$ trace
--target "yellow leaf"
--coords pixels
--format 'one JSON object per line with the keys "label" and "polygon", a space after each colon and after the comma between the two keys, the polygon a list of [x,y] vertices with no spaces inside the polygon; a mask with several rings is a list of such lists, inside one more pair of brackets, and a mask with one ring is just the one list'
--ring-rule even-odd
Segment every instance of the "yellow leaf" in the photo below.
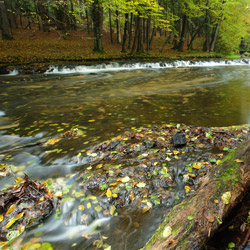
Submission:
{"label": "yellow leaf", "polygon": [[154,162],[153,166],[154,165],[155,167],[158,163],[159,162]]}
{"label": "yellow leaf", "polygon": [[13,203],[9,208],[7,212],[6,211],[6,215],[7,215],[13,212],[16,207]]}
{"label": "yellow leaf", "polygon": [[20,177],[16,177],[16,182],[18,182],[18,183],[22,182],[22,178]]}
{"label": "yellow leaf", "polygon": [[93,118],[92,120],[88,120],[88,122],[95,122],[95,120]]}
{"label": "yellow leaf", "polygon": [[92,200],[96,200],[97,198],[94,196],[88,196],[88,198]]}
{"label": "yellow leaf", "polygon": [[131,190],[130,195],[129,197],[132,202],[133,200],[134,202],[135,198],[133,191],[132,192]]}
{"label": "yellow leaf", "polygon": [[188,173],[188,176],[193,177],[193,178],[197,176],[196,175],[191,173]]}
{"label": "yellow leaf", "polygon": [[119,196],[116,194],[112,194],[112,197],[117,198]]}
{"label": "yellow leaf", "polygon": [[231,197],[231,192],[227,191],[229,192],[225,192],[221,197],[222,201],[225,205],[229,204]]}
{"label": "yellow leaf", "polygon": [[19,219],[17,218],[13,218],[11,219],[10,219],[6,226],[6,229],[8,229]]}
{"label": "yellow leaf", "polygon": [[163,237],[166,238],[172,234],[172,228],[170,226],[166,226],[163,232]]}
{"label": "yellow leaf", "polygon": [[91,208],[91,203],[89,203],[91,202],[87,203],[87,207],[88,209]]}
{"label": "yellow leaf", "polygon": [[142,213],[145,213],[149,211],[150,209],[150,208],[146,206],[147,207],[143,207],[142,209]]}
{"label": "yellow leaf", "polygon": [[200,169],[202,167],[200,163],[194,163],[192,167],[196,169]]}
{"label": "yellow leaf", "polygon": [[25,212],[22,212],[18,214],[17,219],[19,219],[23,217],[24,213]]}
{"label": "yellow leaf", "polygon": [[239,159],[236,159],[235,162],[240,163],[244,163],[244,161]]}
{"label": "yellow leaf", "polygon": [[173,150],[173,153],[176,155],[180,153],[179,151],[175,150]]}
{"label": "yellow leaf", "polygon": [[1,213],[0,218],[0,222],[2,222],[4,217],[3,216]]}
{"label": "yellow leaf", "polygon": [[106,195],[109,199],[112,195],[112,193],[110,189],[108,189],[106,193]]}
{"label": "yellow leaf", "polygon": [[55,193],[55,197],[60,197],[64,194],[60,191],[59,191]]}
{"label": "yellow leaf", "polygon": [[78,208],[79,210],[84,211],[85,210],[85,206],[83,205],[79,205]]}
{"label": "yellow leaf", "polygon": [[25,228],[25,226],[24,225],[20,225],[18,226],[18,230],[20,233],[24,232]]}
{"label": "yellow leaf", "polygon": [[189,186],[185,186],[186,193],[187,192],[189,192],[191,188]]}
{"label": "yellow leaf", "polygon": [[40,249],[41,248],[41,244],[39,243],[35,243],[37,244],[33,244],[32,247],[31,245],[32,249]]}

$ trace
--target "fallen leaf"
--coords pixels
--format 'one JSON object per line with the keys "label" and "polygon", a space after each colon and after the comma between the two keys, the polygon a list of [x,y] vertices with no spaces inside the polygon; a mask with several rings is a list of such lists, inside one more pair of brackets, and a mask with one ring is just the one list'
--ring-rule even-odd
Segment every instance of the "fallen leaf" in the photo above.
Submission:
{"label": "fallen leaf", "polygon": [[229,192],[225,192],[221,197],[222,201],[225,205],[229,204],[231,197],[231,192],[227,191]]}
{"label": "fallen leaf", "polygon": [[166,226],[164,230],[163,231],[163,237],[165,238],[169,237],[172,233],[172,228],[170,226]]}

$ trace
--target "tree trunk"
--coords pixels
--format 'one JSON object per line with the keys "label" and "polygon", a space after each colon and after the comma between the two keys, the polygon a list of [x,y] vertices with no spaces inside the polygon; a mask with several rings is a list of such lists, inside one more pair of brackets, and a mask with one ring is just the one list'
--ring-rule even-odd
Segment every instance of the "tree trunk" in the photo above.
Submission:
{"label": "tree trunk", "polygon": [[151,22],[151,16],[149,16],[147,20],[146,31],[146,51],[149,51],[150,49],[150,36]]}
{"label": "tree trunk", "polygon": [[110,40],[113,45],[113,36],[112,23],[111,14],[111,10],[109,7],[109,21],[110,35]]}
{"label": "tree trunk", "polygon": [[122,51],[120,52],[126,52],[126,41],[127,37],[128,25],[128,20],[129,16],[127,12],[125,15],[124,32],[123,37],[122,47]]}
{"label": "tree trunk", "polygon": [[2,40],[12,40],[13,38],[12,32],[11,32],[9,20],[8,20],[6,8],[5,4],[3,0],[1,0],[0,3],[0,16],[1,22],[2,36]]}
{"label": "tree trunk", "polygon": [[7,15],[10,23],[10,27],[13,29],[16,29],[17,28],[17,24],[15,14],[13,13],[13,9],[11,4],[9,0],[4,0],[7,11]]}
{"label": "tree trunk", "polygon": [[103,8],[99,0],[94,0],[92,4],[92,15],[94,34],[94,47],[93,51],[100,52],[104,51],[103,50],[103,44],[102,39],[103,33],[102,35],[103,19]]}
{"label": "tree trunk", "polygon": [[[201,185],[194,195],[191,196],[179,204],[170,209],[156,232],[148,242],[144,248],[157,250],[166,249],[179,249],[183,250],[194,249],[201,249],[207,241],[219,227],[235,206],[241,201],[244,196],[245,191],[250,188],[250,141],[248,141],[229,154],[220,164],[213,168],[209,174],[203,178]],[[237,158],[238,162],[235,161]]]}
{"label": "tree trunk", "polygon": [[[205,26],[206,24],[205,35],[205,41],[203,47],[203,51],[205,52],[209,52],[210,35],[210,31],[209,18],[209,11],[210,10],[206,9]],[[209,0],[207,0],[207,2],[206,6],[208,7],[209,3]]]}
{"label": "tree trunk", "polygon": [[89,17],[88,10],[86,7],[85,11],[87,24],[87,31],[89,35],[90,33],[90,22]]}
{"label": "tree trunk", "polygon": [[75,19],[74,10],[74,5],[72,0],[70,0],[70,6],[71,10],[70,17],[70,25],[72,30],[77,30],[76,17]]}
{"label": "tree trunk", "polygon": [[128,49],[132,48],[131,47],[132,36],[133,26],[133,15],[131,12],[130,17],[129,30],[129,34]]}
{"label": "tree trunk", "polygon": [[156,32],[156,28],[154,26],[153,28],[150,40],[149,45],[149,50],[152,50],[152,46],[154,37]]}
{"label": "tree trunk", "polygon": [[214,49],[215,45],[218,35],[221,22],[222,21],[219,21],[216,26],[216,28],[211,42],[210,49],[209,51],[212,52],[214,52]]}
{"label": "tree trunk", "polygon": [[42,0],[38,0],[37,6],[40,17],[41,15],[42,23],[42,27],[44,32],[49,32],[48,14],[48,11],[46,7],[45,8],[45,4]]}
{"label": "tree trunk", "polygon": [[116,10],[116,22],[117,36],[117,44],[121,44],[121,32],[120,17],[119,12],[120,11]]}
{"label": "tree trunk", "polygon": [[138,18],[135,18],[135,31],[133,43],[131,51],[131,53],[134,53],[135,51],[138,38],[138,33],[139,25]]}
{"label": "tree trunk", "polygon": [[185,14],[183,17],[182,24],[182,28],[179,42],[177,46],[177,50],[181,52],[183,51],[184,44],[186,36],[187,28],[187,21],[188,23],[187,17]]}
{"label": "tree trunk", "polygon": [[137,43],[138,41],[137,47],[137,51],[138,53],[142,53],[143,51],[143,26],[142,17],[141,19],[140,15],[137,16],[138,20],[138,38]]}

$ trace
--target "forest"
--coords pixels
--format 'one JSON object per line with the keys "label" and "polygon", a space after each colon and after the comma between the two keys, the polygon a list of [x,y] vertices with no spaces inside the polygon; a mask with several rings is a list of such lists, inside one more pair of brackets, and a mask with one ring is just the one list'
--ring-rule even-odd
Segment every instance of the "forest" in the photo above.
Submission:
{"label": "forest", "polygon": [[[100,0],[11,0],[3,0],[0,4],[2,40],[10,40],[15,39],[17,43],[1,44],[7,55],[9,46],[13,48],[20,46],[20,50],[31,51],[25,43],[29,40],[34,40],[37,34],[37,40],[44,41],[52,39],[51,47],[55,41],[52,32],[60,40],[81,40],[76,44],[68,47],[71,51],[80,46],[89,48],[79,48],[78,55],[80,59],[88,58],[92,51],[109,54],[114,57],[127,55],[142,54],[146,57],[154,56],[161,57],[174,55],[184,51],[190,54],[192,51],[215,52],[229,54],[243,53],[249,50],[250,39],[249,34],[250,27],[249,22],[249,4],[247,0],[180,0],[176,1],[172,0],[122,1],[116,0],[112,1]],[[78,60],[77,56],[67,56],[72,59]],[[21,46],[18,41],[26,38]],[[41,50],[45,49],[35,40]],[[8,60],[2,54],[2,61]],[[65,49],[62,44],[61,53]]]}

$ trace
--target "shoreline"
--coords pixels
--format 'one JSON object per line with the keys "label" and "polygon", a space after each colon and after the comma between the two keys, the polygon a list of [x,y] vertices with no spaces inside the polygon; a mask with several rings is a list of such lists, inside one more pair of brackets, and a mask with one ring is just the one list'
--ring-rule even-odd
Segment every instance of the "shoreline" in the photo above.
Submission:
{"label": "shoreline", "polygon": [[69,59],[63,59],[61,58],[50,60],[43,59],[45,60],[32,61],[20,62],[0,63],[0,75],[5,75],[16,69],[23,74],[40,74],[46,72],[50,66],[54,66],[69,65],[67,66],[82,65],[88,66],[95,65],[101,63],[109,63],[116,62],[120,63],[129,62],[133,63],[138,62],[146,63],[149,62],[171,62],[179,60],[187,61],[188,60],[192,61],[203,60],[209,60],[214,59],[216,60],[221,59],[225,60],[244,59],[249,59],[246,57],[240,57],[232,58],[228,57],[215,53],[211,53],[211,56],[207,53],[196,55],[188,54],[172,56],[169,57],[159,56],[129,55],[125,55],[121,57],[112,57],[108,58],[104,57],[89,58],[79,59],[75,58]]}

